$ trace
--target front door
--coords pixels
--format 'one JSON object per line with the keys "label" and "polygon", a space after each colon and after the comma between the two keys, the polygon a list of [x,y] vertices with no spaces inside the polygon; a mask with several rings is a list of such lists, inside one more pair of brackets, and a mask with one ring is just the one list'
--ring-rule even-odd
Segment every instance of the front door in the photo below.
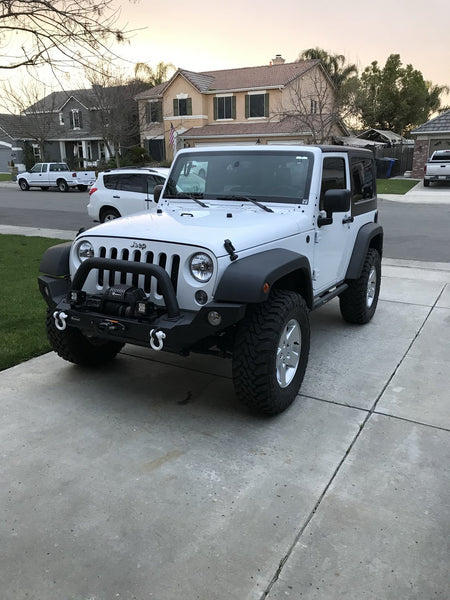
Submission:
{"label": "front door", "polygon": [[[351,243],[353,238],[351,230],[351,207],[347,213],[333,213],[333,223],[316,228],[316,234],[314,252],[313,287],[315,294],[326,290],[344,279],[349,259],[349,252],[351,252]],[[326,190],[333,189],[350,189],[350,176],[347,164],[346,155],[337,153],[328,153],[323,157],[322,170],[322,178],[319,210],[322,210],[323,198]]]}

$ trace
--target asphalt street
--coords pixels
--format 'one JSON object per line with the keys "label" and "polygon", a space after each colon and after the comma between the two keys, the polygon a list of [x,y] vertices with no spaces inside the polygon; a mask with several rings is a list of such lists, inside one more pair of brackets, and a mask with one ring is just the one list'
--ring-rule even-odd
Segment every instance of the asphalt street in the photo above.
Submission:
{"label": "asphalt street", "polygon": [[[450,202],[444,203],[441,199],[450,193],[450,188],[440,187],[427,188],[424,202],[416,202],[417,194],[426,192],[420,182],[414,192],[402,197],[380,197],[379,202],[380,221],[385,229],[384,252],[386,257],[409,260],[445,262],[449,260],[448,235],[450,228]],[[77,231],[82,227],[89,228],[96,224],[87,215],[88,192],[71,191],[67,193],[62,193],[56,190],[43,191],[34,189],[24,193],[13,182],[3,182],[0,186],[0,225],[32,227],[70,231]]]}

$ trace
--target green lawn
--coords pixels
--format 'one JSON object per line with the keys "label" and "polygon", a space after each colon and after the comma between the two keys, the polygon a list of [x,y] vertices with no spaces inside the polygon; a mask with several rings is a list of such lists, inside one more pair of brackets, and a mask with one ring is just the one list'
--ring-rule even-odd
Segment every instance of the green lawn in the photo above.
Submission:
{"label": "green lawn", "polygon": [[2,284],[2,291],[0,295],[0,371],[44,353],[50,350],[45,331],[46,304],[39,292],[37,280],[40,260],[45,250],[49,247],[67,241],[63,240],[13,235],[0,235],[0,280]]}
{"label": "green lawn", "polygon": [[12,178],[11,174],[0,173],[0,181],[12,181]]}
{"label": "green lawn", "polygon": [[417,184],[419,180],[413,179],[377,179],[377,191],[378,195],[385,194],[399,194],[403,195],[407,192]]}

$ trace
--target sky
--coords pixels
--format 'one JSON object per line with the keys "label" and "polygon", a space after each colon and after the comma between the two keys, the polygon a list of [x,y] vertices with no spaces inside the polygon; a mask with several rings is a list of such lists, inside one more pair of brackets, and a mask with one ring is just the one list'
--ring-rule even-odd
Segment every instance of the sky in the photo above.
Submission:
{"label": "sky", "polygon": [[261,0],[255,2],[247,0],[229,0],[215,3],[210,0],[156,2],[149,0],[112,0],[121,12],[118,23],[132,32],[130,43],[115,48],[116,53],[132,65],[138,62],[146,62],[152,66],[161,61],[173,63],[177,68],[198,71],[265,65],[279,53],[289,62],[296,60],[301,51],[313,47],[320,47],[332,54],[342,54],[361,71],[375,59],[383,67],[388,56],[393,53],[399,54],[404,65],[409,64],[421,71],[425,79],[440,85],[450,84],[450,0],[379,0],[372,2],[357,0]]}

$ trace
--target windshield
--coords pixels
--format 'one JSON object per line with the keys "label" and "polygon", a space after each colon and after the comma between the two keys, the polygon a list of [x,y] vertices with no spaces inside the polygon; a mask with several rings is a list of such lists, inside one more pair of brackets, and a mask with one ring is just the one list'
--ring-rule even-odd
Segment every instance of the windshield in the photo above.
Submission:
{"label": "windshield", "polygon": [[283,151],[229,151],[180,154],[177,158],[163,196],[169,198],[191,197],[224,200],[240,200],[244,197],[263,202],[285,202],[306,204],[308,200],[312,169],[314,158],[312,152],[289,150]]}

